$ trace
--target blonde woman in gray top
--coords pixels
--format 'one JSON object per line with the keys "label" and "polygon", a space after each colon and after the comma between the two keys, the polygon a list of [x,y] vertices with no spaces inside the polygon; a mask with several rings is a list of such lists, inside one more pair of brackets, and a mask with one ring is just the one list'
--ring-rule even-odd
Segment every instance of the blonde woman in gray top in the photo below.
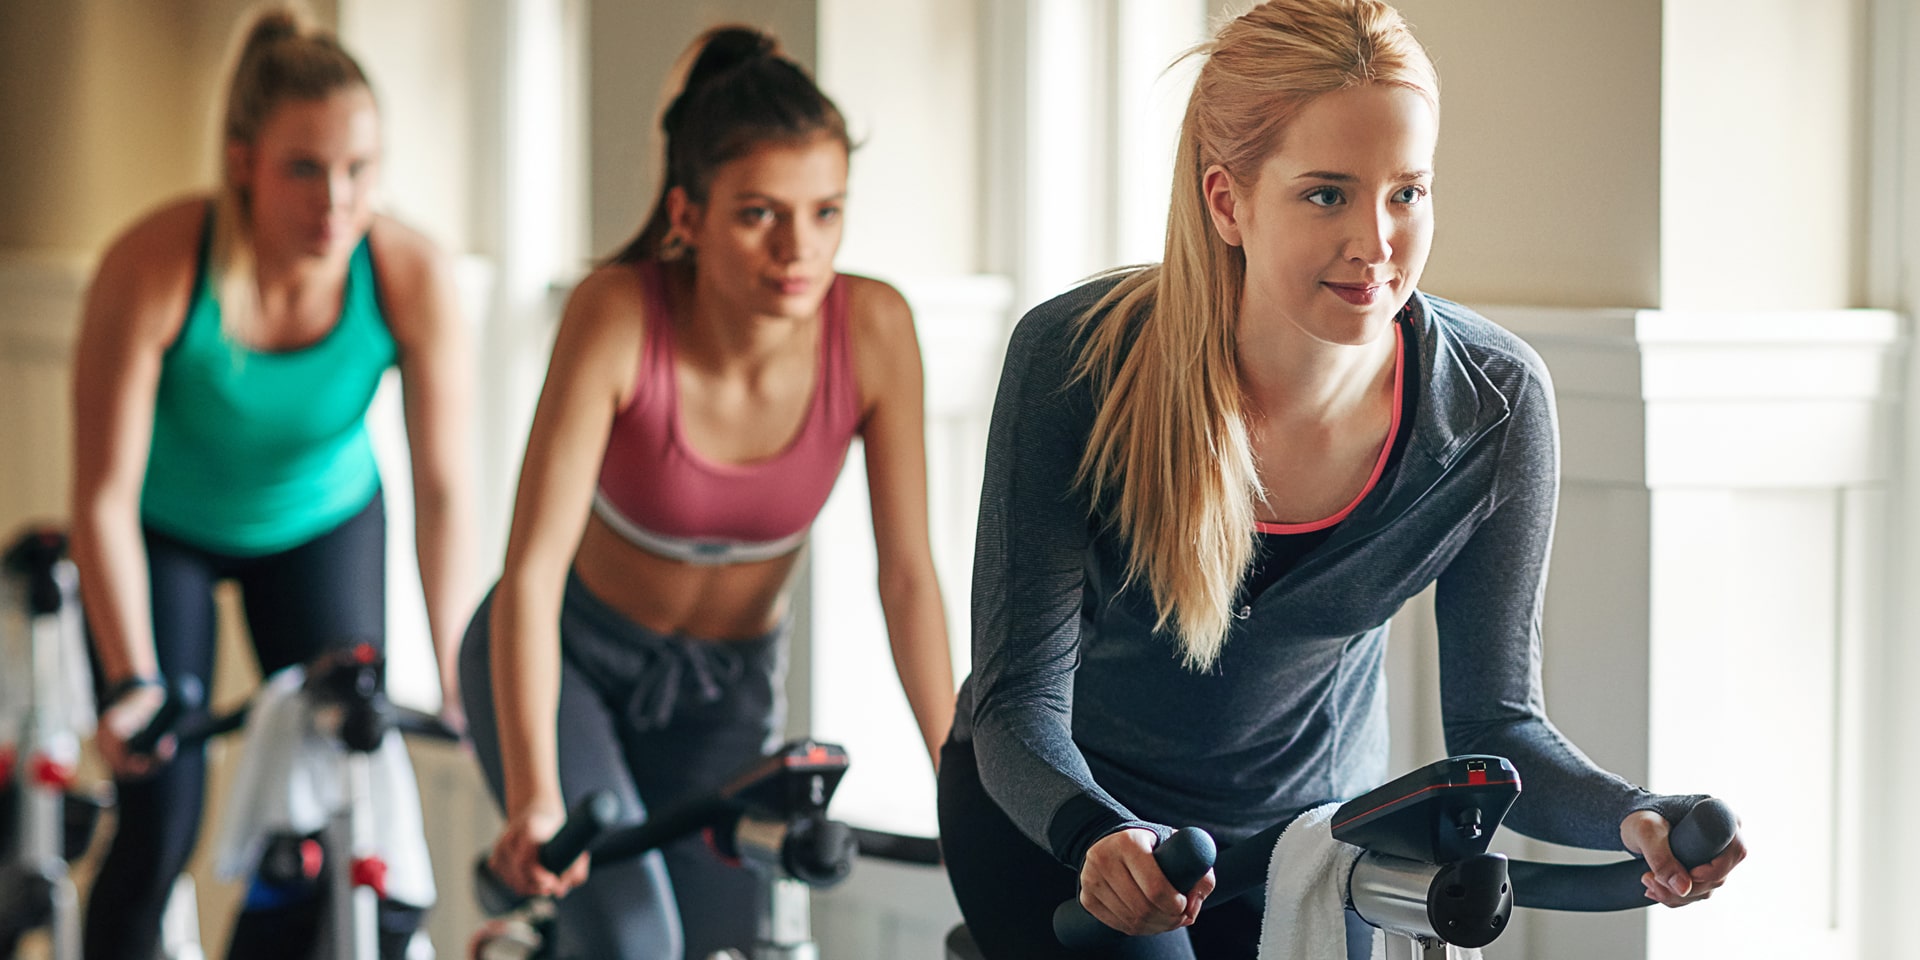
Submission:
{"label": "blonde woman in gray top", "polygon": [[1438,82],[1430,61],[1393,8],[1370,0],[1272,0],[1227,25],[1208,46],[1180,135],[1164,263],[1101,278],[1031,311],[1012,337],[993,416],[975,557],[973,664],[940,769],[941,831],[953,886],[982,954],[999,959],[1057,956],[1048,917],[1054,904],[1075,896],[1103,924],[1141,937],[1113,949],[1112,957],[1254,957],[1261,916],[1251,897],[1199,914],[1213,879],[1175,891],[1150,856],[1170,826],[1201,826],[1229,845],[1315,805],[1353,797],[1388,778],[1383,654],[1389,617],[1435,581],[1448,748],[1511,758],[1528,785],[1507,822],[1524,833],[1562,843],[1645,855],[1647,896],[1674,907],[1707,896],[1745,854],[1742,844],[1688,874],[1667,850],[1668,821],[1689,809],[1690,798],[1658,796],[1599,769],[1547,721],[1540,691],[1538,623],[1557,492],[1557,434],[1547,370],[1526,344],[1467,309],[1417,290],[1432,238]]}

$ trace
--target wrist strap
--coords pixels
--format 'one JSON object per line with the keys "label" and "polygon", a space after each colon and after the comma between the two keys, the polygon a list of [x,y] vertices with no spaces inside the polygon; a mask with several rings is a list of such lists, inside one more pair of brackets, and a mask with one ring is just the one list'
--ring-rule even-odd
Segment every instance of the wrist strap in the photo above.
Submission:
{"label": "wrist strap", "polygon": [[165,681],[158,675],[136,675],[122,679],[109,688],[102,701],[102,709],[111,707],[135,691],[147,687],[165,687]]}

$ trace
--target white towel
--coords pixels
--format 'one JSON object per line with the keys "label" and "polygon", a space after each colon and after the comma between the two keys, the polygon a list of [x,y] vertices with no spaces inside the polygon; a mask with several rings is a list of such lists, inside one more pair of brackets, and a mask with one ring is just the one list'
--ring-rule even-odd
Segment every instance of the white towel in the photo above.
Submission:
{"label": "white towel", "polygon": [[[252,875],[271,835],[280,831],[307,834],[320,830],[347,800],[345,749],[314,730],[312,705],[300,695],[305,669],[295,665],[277,673],[263,684],[249,709],[242,759],[236,770],[221,825],[216,865],[220,878],[233,881]],[[387,866],[386,896],[420,908],[433,906],[436,896],[415,778],[400,735],[390,729],[370,758],[376,848]]]}
{"label": "white towel", "polygon": [[[1269,865],[1266,908],[1258,954],[1259,960],[1345,960],[1347,953],[1345,906],[1347,880],[1362,849],[1332,838],[1331,819],[1340,804],[1331,802],[1303,813],[1281,833]],[[1384,958],[1384,935],[1375,930],[1371,954],[1375,960]]]}

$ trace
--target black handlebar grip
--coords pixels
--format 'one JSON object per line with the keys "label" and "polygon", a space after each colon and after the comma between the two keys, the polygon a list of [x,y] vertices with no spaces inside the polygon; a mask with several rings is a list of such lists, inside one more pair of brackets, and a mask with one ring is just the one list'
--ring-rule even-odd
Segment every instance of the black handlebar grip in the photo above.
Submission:
{"label": "black handlebar grip", "polygon": [[[1641,879],[1648,869],[1644,860],[1636,858],[1603,865],[1582,866],[1513,861],[1508,865],[1517,907],[1582,912],[1618,911],[1650,906],[1655,902],[1647,898]],[[1710,798],[1698,802],[1670,833],[1669,844],[1677,859],[1689,869],[1711,861],[1730,845],[1738,828],[1733,813],[1723,801]]]}
{"label": "black handlebar grip", "polygon": [[183,714],[189,710],[200,708],[205,691],[196,677],[186,676],[167,685],[164,700],[143,728],[125,741],[125,748],[132,754],[151,754],[164,736],[171,732]]}
{"label": "black handlebar grip", "polygon": [[[1217,847],[1209,834],[1198,828],[1189,827],[1179,830],[1155,848],[1154,857],[1170,884],[1183,894],[1191,890],[1212,868],[1217,855]],[[1118,941],[1125,935],[1105,925],[1091,915],[1078,899],[1063,901],[1054,911],[1053,924],[1056,937],[1061,944],[1071,948],[1082,949]]]}
{"label": "black handlebar grip", "polygon": [[[542,867],[553,873],[563,872],[619,815],[618,799],[609,791],[595,791],[576,803],[562,827],[542,845],[536,857]],[[476,898],[486,913],[495,916],[507,913],[524,903],[527,898],[513,889],[493,871],[485,854],[474,864],[473,875]]]}
{"label": "black handlebar grip", "polygon": [[1669,845],[1676,858],[1689,870],[1714,860],[1731,845],[1738,828],[1737,819],[1726,802],[1713,798],[1707,798],[1698,802],[1670,832]]}
{"label": "black handlebar grip", "polygon": [[567,820],[559,830],[541,846],[537,856],[539,864],[551,873],[558,874],[564,871],[605,829],[616,821],[619,815],[619,802],[611,792],[603,790],[594,792],[584,797],[571,809]]}

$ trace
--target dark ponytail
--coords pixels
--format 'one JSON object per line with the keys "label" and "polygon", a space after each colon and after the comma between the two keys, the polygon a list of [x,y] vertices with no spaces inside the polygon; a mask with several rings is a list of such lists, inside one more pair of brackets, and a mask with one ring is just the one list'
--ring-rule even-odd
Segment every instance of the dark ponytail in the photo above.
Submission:
{"label": "dark ponytail", "polygon": [[681,89],[660,120],[666,143],[662,184],[653,209],[638,235],[609,260],[615,264],[676,258],[679,252],[664,249],[669,230],[667,196],[674,187],[682,187],[693,202],[705,203],[713,171],[765,142],[793,142],[824,134],[851,149],[843,116],[801,67],[781,54],[773,37],[750,27],[730,26],[708,30],[689,49],[697,52]]}

